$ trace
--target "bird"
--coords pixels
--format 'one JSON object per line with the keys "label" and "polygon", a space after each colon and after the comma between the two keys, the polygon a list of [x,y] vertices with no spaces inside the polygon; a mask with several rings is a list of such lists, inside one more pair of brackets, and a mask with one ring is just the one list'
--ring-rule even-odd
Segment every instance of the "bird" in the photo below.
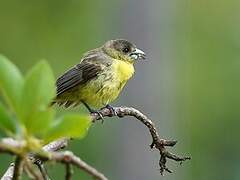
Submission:
{"label": "bird", "polygon": [[79,63],[74,66],[68,70],[59,77],[56,82],[56,96],[51,104],[57,104],[58,106],[62,106],[66,108],[73,107],[83,104],[87,108],[90,113],[98,113],[102,119],[102,116],[99,109],[107,108],[115,114],[114,108],[109,104],[117,99],[121,91],[128,81],[133,75],[135,71],[134,68],[134,63],[139,60],[146,58],[146,54],[141,50],[136,47],[136,45],[124,39],[116,39],[114,40],[110,40],[105,43],[100,47],[89,51],[84,54],[83,55]]}

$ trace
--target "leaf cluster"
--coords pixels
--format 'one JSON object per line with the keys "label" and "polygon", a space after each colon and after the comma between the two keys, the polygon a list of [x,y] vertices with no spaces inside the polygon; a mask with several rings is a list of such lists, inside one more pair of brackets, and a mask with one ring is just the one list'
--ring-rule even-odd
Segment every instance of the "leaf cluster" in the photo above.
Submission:
{"label": "leaf cluster", "polygon": [[24,77],[17,67],[4,56],[0,55],[0,132],[1,136],[8,136],[18,139],[25,140],[31,149],[38,148],[51,141],[64,137],[83,138],[87,132],[91,124],[90,117],[86,115],[74,114],[72,113],[57,117],[54,108],[49,106],[51,102],[56,95],[55,88],[55,79],[51,68],[47,62],[43,60],[38,63],[28,71]]}

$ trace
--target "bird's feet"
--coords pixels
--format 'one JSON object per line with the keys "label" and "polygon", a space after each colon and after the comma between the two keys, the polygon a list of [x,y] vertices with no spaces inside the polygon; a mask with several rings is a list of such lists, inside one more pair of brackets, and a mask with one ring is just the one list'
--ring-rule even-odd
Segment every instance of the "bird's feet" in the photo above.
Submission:
{"label": "bird's feet", "polygon": [[90,113],[94,113],[98,114],[99,118],[100,119],[101,119],[103,125],[104,119],[104,118],[100,110],[95,110],[91,109]]}
{"label": "bird's feet", "polygon": [[104,118],[102,113],[101,110],[103,110],[105,108],[109,109],[111,113],[112,116],[118,116],[116,111],[115,110],[113,106],[112,108],[112,106],[108,104],[109,105],[107,105],[99,110],[94,110],[90,108],[90,110],[89,108],[90,113],[97,113],[99,115],[99,119],[101,119],[103,124],[104,121]]}
{"label": "bird's feet", "polygon": [[103,124],[103,121],[104,123],[102,112],[101,114],[100,110],[95,110],[91,108],[88,104],[83,101],[81,102],[83,103],[90,113],[94,113],[98,114],[100,120],[101,118]]}
{"label": "bird's feet", "polygon": [[108,104],[109,105],[107,105],[104,107],[110,110],[112,115],[114,116],[118,116],[116,111],[115,110],[113,106],[112,108],[112,106]]}

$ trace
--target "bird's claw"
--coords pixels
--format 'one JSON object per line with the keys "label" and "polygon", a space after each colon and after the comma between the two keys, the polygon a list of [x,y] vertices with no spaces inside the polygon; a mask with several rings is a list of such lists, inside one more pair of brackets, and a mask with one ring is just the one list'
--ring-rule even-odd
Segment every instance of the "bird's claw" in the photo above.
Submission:
{"label": "bird's claw", "polygon": [[112,108],[112,106],[108,104],[107,106],[106,104],[106,108],[110,110],[112,115],[114,116],[118,116],[117,112],[115,110],[113,106]]}
{"label": "bird's claw", "polygon": [[101,119],[103,124],[104,120],[104,118],[102,114],[99,110],[92,110],[91,113],[95,113],[99,116],[98,119],[100,120]]}

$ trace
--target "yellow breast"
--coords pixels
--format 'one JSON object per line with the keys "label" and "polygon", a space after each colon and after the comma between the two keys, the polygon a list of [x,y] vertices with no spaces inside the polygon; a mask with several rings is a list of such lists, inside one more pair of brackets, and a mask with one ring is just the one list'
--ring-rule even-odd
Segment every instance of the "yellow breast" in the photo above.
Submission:
{"label": "yellow breast", "polygon": [[117,60],[113,60],[112,67],[108,69],[107,69],[101,74],[99,74],[97,78],[87,83],[86,86],[82,87],[79,93],[79,98],[89,105],[95,107],[102,107],[110,103],[116,99],[124,86],[129,79],[134,73],[134,69],[133,64],[132,64],[128,62]]}
{"label": "yellow breast", "polygon": [[114,60],[113,65],[113,69],[116,74],[116,76],[119,80],[121,82],[125,82],[131,78],[134,73],[134,68],[133,63],[125,61],[118,60]]}

